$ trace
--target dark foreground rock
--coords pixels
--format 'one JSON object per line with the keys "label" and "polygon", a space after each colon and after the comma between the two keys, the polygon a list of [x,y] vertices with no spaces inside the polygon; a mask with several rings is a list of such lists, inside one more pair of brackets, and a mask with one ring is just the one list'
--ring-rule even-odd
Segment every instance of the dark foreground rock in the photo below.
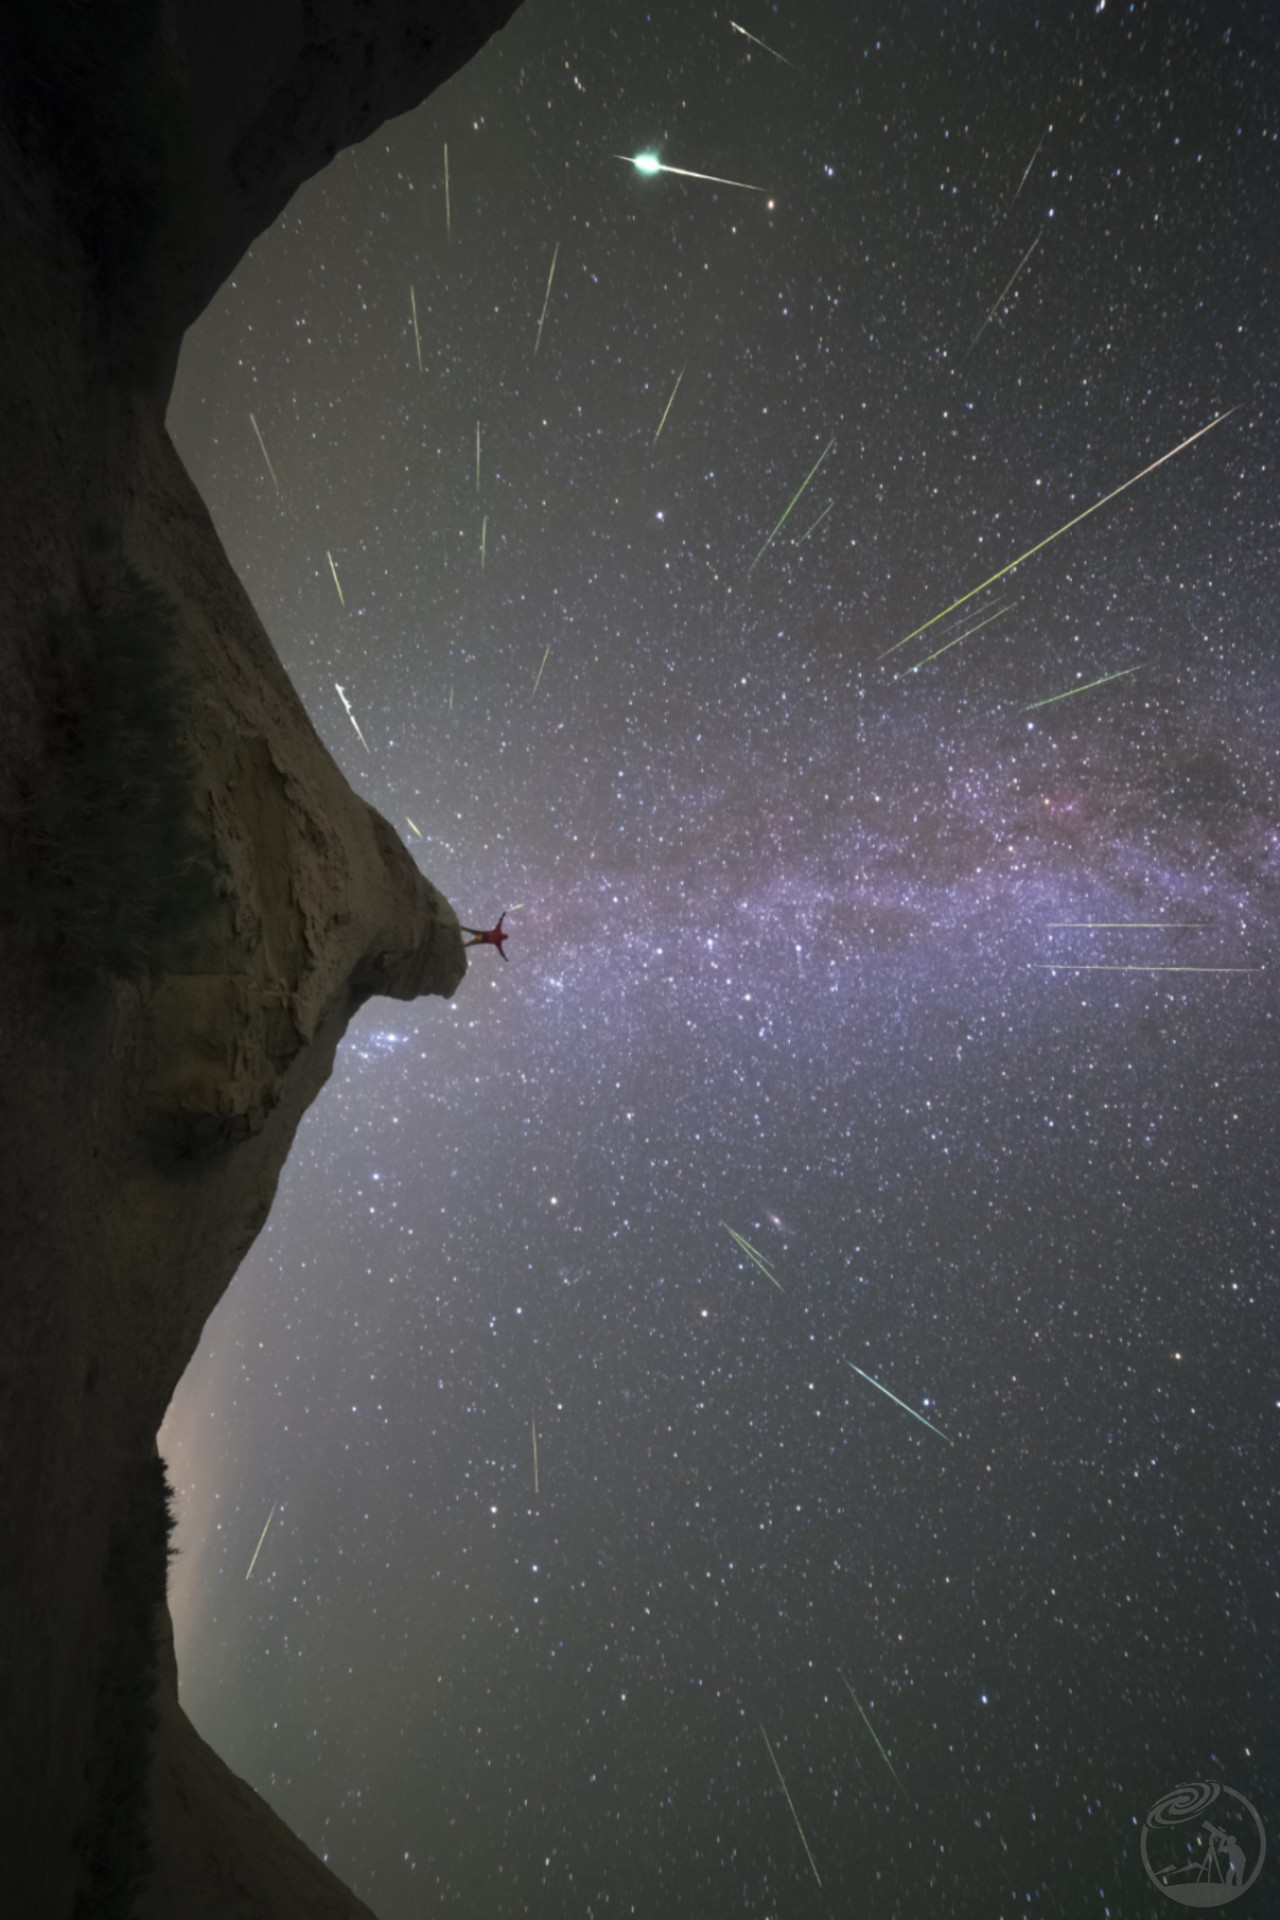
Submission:
{"label": "dark foreground rock", "polygon": [[181,1714],[163,1601],[168,1522],[154,1435],[205,1322],[265,1219],[299,1119],[326,1079],[350,1015],[370,995],[452,994],[466,968],[456,917],[381,817],[352,793],[312,728],[163,428],[181,337],[251,242],[334,152],[422,100],[513,12],[512,0],[305,0],[128,0],[115,7],[12,0],[0,13],[0,1108],[0,1909],[28,1920],[367,1914],[367,1910],[215,1756]]}

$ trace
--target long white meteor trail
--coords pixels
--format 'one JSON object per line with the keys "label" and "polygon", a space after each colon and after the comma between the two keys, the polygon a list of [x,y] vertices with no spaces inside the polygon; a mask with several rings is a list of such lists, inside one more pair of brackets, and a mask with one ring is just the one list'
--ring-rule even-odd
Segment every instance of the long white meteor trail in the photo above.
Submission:
{"label": "long white meteor trail", "polygon": [[634,166],[640,172],[648,175],[668,173],[763,193],[770,190],[751,184],[667,165],[660,162],[652,153],[631,156],[615,155],[614,157]]}
{"label": "long white meteor trail", "polygon": [[901,1788],[902,1784],[876,1732],[843,1670],[837,1670],[861,1717],[896,1783]]}
{"label": "long white meteor trail", "polygon": [[342,686],[335,682],[335,687],[344,706],[346,713],[366,750],[371,754],[371,750],[355,718],[349,701]]}
{"label": "long white meteor trail", "polygon": [[254,414],[250,412],[249,417],[264,457],[269,472],[278,495],[280,492],[279,483],[265,446],[263,438]]}
{"label": "long white meteor trail", "polygon": [[778,61],[787,65],[797,72],[801,71],[794,63],[761,40],[738,23],[730,20],[729,24],[733,30],[764,50],[768,52]]}
{"label": "long white meteor trail", "polygon": [[822,1883],[814,1859],[771,1743],[762,1723],[758,1720],[761,1732],[795,1824],[815,1879],[821,1889]]}
{"label": "long white meteor trail", "polygon": [[1029,175],[1047,136],[1052,130],[1052,123],[1050,123],[1040,140],[1023,174],[1010,204],[1010,212],[1016,202]]}
{"label": "long white meteor trail", "polygon": [[266,1535],[267,1531],[278,1505],[278,1500],[273,1506],[269,1514],[245,1577],[247,1582],[252,1572]]}
{"label": "long white meteor trail", "polygon": [[972,339],[966,358],[973,350],[985,329],[997,312],[1023,269],[1043,237],[1043,228],[1017,265],[1009,280]]}
{"label": "long white meteor trail", "polygon": [[897,1405],[950,1444],[956,1444],[953,1440],[907,1404],[901,1400],[880,1382],[846,1359],[846,1363],[856,1373],[887,1396]]}

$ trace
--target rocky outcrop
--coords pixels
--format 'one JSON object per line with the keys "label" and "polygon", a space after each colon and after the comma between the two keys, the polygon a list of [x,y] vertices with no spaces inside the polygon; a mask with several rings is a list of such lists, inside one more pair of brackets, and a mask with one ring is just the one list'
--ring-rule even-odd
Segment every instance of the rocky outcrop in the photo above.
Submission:
{"label": "rocky outcrop", "polygon": [[0,852],[0,1459],[0,1830],[4,1911],[46,1920],[128,1913],[149,1851],[148,1916],[362,1914],[368,1912],[207,1749],[179,1710],[171,1652],[157,1663],[154,1626],[168,1538],[154,1434],[206,1320],[265,1219],[298,1121],[326,1078],[350,1014],[370,995],[452,994],[466,968],[456,917],[379,816],[351,792],[313,730],[164,430],[164,410],[183,331],[300,183],[340,149],[440,85],[513,10],[511,0],[444,5],[425,0],[137,0],[112,8],[14,0],[0,12]]}

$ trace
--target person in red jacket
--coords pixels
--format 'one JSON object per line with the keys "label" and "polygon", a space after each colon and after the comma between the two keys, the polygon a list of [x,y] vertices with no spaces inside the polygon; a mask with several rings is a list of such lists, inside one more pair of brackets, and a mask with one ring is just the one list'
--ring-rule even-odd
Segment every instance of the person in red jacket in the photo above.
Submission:
{"label": "person in red jacket", "polygon": [[495,927],[489,930],[481,931],[461,926],[461,931],[471,936],[465,945],[491,944],[497,947],[501,957],[505,962],[507,957],[503,949],[504,942],[511,937],[503,931],[503,923],[506,916],[504,911]]}

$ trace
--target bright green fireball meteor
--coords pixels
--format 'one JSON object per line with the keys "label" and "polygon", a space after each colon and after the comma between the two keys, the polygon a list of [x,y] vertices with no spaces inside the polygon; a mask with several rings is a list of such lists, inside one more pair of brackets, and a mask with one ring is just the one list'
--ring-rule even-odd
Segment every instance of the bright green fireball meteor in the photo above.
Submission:
{"label": "bright green fireball meteor", "polygon": [[1221,414],[1136,475],[1028,550],[910,633],[879,657],[883,658],[919,635],[973,598],[1077,525],[1206,434],[1234,412],[1234,408]]}
{"label": "bright green fireball meteor", "polygon": [[646,153],[632,156],[615,155],[614,157],[634,166],[640,172],[647,175],[669,173],[763,193],[769,190],[750,184],[667,165],[660,162],[655,155]]}

